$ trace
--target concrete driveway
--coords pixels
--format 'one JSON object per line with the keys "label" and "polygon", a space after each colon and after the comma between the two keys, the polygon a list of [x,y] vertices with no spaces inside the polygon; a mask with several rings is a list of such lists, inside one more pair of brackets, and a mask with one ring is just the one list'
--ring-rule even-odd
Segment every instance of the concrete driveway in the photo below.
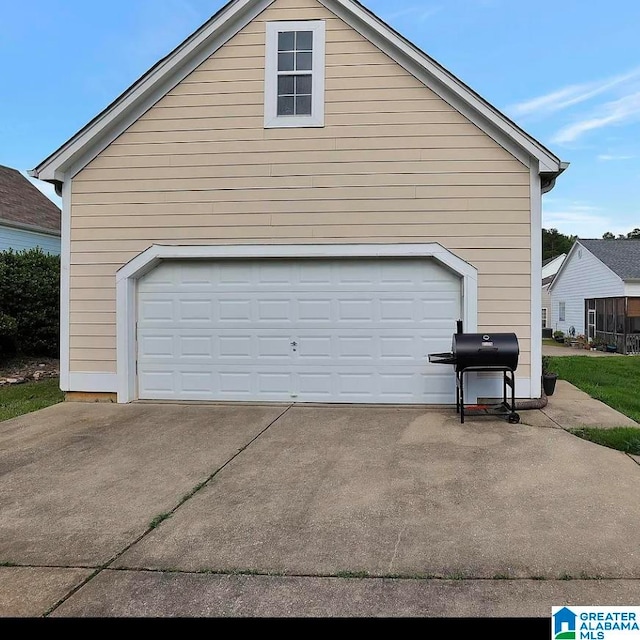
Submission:
{"label": "concrete driveway", "polygon": [[640,465],[629,456],[576,438],[540,412],[524,412],[522,425],[482,417],[461,425],[451,409],[368,407],[114,405],[65,403],[0,425],[0,615],[11,616],[523,616],[548,617],[553,605],[627,605],[640,603],[640,555],[637,542],[640,519]]}

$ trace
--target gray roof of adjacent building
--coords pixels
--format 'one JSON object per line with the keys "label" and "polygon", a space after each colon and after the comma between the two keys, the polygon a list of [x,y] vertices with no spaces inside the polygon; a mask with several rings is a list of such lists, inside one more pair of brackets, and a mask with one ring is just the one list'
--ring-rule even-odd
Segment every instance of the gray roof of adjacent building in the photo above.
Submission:
{"label": "gray roof of adjacent building", "polygon": [[615,273],[623,280],[633,280],[640,279],[640,240],[624,239],[579,239],[578,242],[588,250]]}

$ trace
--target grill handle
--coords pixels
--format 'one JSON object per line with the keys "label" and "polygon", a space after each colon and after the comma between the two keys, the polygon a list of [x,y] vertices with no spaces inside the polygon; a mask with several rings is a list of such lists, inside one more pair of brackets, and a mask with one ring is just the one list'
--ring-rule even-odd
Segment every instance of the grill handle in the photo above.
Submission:
{"label": "grill handle", "polygon": [[438,353],[434,354],[429,354],[428,356],[430,364],[431,363],[451,365],[456,365],[456,358],[453,353]]}

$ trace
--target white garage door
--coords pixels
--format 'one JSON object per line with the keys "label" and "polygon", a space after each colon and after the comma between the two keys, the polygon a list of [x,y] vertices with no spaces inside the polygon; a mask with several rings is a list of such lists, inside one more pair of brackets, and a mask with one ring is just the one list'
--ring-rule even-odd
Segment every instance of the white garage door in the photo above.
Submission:
{"label": "white garage door", "polygon": [[450,404],[454,399],[455,385],[452,367],[428,364],[428,353],[449,350],[457,319],[461,316],[461,279],[431,259],[372,259],[209,261],[166,261],[139,281],[138,293],[138,398],[154,400],[206,400],[353,403],[413,403]]}

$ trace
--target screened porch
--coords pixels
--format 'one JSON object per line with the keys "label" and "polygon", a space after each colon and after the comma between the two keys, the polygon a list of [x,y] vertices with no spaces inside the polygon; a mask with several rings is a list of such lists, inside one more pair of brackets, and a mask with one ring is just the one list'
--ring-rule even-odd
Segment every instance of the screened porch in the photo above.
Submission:
{"label": "screened porch", "polygon": [[585,326],[587,330],[586,335],[590,342],[610,346],[615,345],[618,353],[630,355],[640,355],[640,297],[620,297],[618,298],[602,298],[585,300]]}

